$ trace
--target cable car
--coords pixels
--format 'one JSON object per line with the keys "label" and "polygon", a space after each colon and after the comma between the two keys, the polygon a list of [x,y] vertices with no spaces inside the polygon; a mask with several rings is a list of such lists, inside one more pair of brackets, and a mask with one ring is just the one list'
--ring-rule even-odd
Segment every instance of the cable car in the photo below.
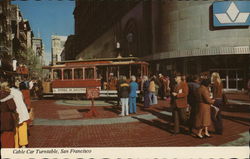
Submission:
{"label": "cable car", "polygon": [[81,60],[63,61],[57,62],[57,64],[52,66],[46,66],[42,68],[50,70],[50,75],[49,80],[46,80],[43,84],[44,90],[44,94],[62,95],[66,96],[73,95],[79,95],[86,94],[86,88],[99,88],[100,92],[100,97],[117,97],[117,82],[120,76],[126,76],[128,80],[134,74],[139,81],[143,75],[148,75],[148,62],[140,60],[136,57],[122,57],[120,58],[112,58],[90,59]]}

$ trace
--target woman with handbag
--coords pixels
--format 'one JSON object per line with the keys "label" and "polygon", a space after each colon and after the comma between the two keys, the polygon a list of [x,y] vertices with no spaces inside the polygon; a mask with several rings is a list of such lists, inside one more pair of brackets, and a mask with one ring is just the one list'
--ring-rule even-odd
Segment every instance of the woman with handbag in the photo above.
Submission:
{"label": "woman with handbag", "polygon": [[205,131],[204,136],[205,137],[211,137],[208,131],[208,128],[211,124],[211,104],[214,104],[215,99],[214,101],[211,97],[210,99],[210,94],[209,90],[210,80],[206,79],[204,79],[203,81],[202,79],[201,85],[197,90],[197,100],[198,108],[196,116],[196,122],[195,124],[198,129],[198,132],[197,137],[201,139],[203,138],[203,134],[202,136],[203,130]]}
{"label": "woman with handbag", "polygon": [[[12,99],[5,102],[0,103],[0,110],[1,116],[0,120],[1,126],[1,148],[15,148],[15,143],[14,138],[16,127],[18,123],[18,115],[16,112],[16,106],[13,100],[14,99]],[[0,98],[4,98],[8,96],[10,93],[10,89],[7,82],[5,82],[1,84],[0,97]]]}

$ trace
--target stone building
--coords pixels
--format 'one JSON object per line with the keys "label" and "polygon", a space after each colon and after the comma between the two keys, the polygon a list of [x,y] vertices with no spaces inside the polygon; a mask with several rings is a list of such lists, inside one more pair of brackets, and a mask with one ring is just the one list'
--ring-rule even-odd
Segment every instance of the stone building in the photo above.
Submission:
{"label": "stone building", "polygon": [[36,57],[38,57],[39,61],[39,63],[43,65],[44,63],[44,58],[45,54],[44,49],[44,45],[42,39],[39,37],[33,37],[32,40],[32,48],[34,52]]}
{"label": "stone building", "polygon": [[11,22],[10,17],[11,9],[11,5],[9,0],[2,0],[4,1],[0,1],[0,36],[0,47],[1,55],[5,54],[12,55],[12,37]]}
{"label": "stone building", "polygon": [[52,42],[51,40],[52,44],[51,42],[52,49],[51,47],[52,51],[51,49],[52,55],[52,65],[54,65],[57,61],[61,61],[61,54],[62,54],[64,50],[64,46],[67,39],[67,36],[63,36],[53,35],[51,37]]}
{"label": "stone building", "polygon": [[[152,73],[162,73],[166,75],[170,75],[174,72],[180,72],[184,74],[195,74],[203,72],[211,72],[216,71],[220,73],[226,89],[241,89],[246,87],[247,78],[250,78],[250,52],[249,48],[250,42],[250,31],[249,26],[242,26],[244,18],[246,23],[250,22],[248,7],[240,7],[243,6],[248,6],[250,2],[244,1],[229,1],[225,2],[205,1],[170,1],[164,0],[132,1],[110,1],[106,3],[102,1],[84,1],[76,0],[76,7],[74,12],[75,20],[75,35],[77,38],[77,47],[75,55],[75,59],[85,58],[108,57],[117,57],[119,52],[122,56],[127,56],[131,55],[143,58],[151,63],[150,68]],[[218,15],[229,17],[230,22],[225,22],[226,26],[214,26],[218,20],[215,16],[216,11]],[[216,8],[217,4],[222,7]]]}

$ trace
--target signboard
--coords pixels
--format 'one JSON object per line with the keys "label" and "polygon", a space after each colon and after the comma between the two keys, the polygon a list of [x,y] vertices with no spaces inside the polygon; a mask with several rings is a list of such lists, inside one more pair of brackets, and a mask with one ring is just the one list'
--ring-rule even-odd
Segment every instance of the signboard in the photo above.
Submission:
{"label": "signboard", "polygon": [[53,88],[53,93],[56,94],[69,94],[82,93],[86,93],[86,88]]}
{"label": "signboard", "polygon": [[215,27],[226,26],[250,26],[250,1],[223,1],[219,2],[214,2],[213,5],[213,23]]}
{"label": "signboard", "polygon": [[98,98],[100,94],[99,88],[87,88],[86,95],[87,98],[89,99]]}

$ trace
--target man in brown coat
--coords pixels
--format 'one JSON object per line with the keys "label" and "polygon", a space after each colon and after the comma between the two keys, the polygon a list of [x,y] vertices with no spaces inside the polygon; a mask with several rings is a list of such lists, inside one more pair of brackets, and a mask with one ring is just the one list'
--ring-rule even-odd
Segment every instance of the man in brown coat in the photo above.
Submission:
{"label": "man in brown coat", "polygon": [[188,104],[187,102],[188,90],[188,86],[186,82],[181,80],[181,75],[177,75],[175,78],[176,83],[177,83],[173,90],[172,89],[172,94],[171,103],[173,107],[172,115],[174,123],[174,134],[178,134],[180,131],[179,124],[180,126],[180,119],[183,123],[184,122],[187,120],[186,117],[186,109]]}

